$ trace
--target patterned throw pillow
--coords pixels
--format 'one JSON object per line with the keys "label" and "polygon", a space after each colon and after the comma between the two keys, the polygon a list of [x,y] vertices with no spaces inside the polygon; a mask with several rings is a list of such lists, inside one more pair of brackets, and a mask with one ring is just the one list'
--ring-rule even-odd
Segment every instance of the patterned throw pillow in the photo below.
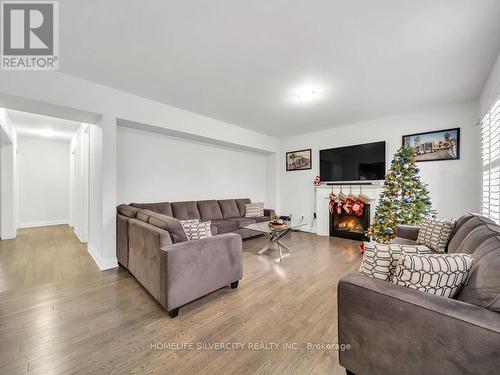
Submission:
{"label": "patterned throw pillow", "polygon": [[455,224],[455,219],[449,219],[445,220],[426,218],[422,224],[418,233],[417,242],[419,244],[424,245],[437,252],[443,253],[445,252]]}
{"label": "patterned throw pillow", "polygon": [[263,217],[264,215],[264,203],[262,202],[257,202],[253,203],[247,204],[245,206],[245,217]]}
{"label": "patterned throw pillow", "polygon": [[360,273],[366,276],[375,278],[387,281],[391,278],[398,263],[400,256],[403,251],[407,253],[418,254],[430,254],[432,251],[424,245],[412,245],[390,244],[369,243],[365,241],[365,249],[362,261],[359,270]]}
{"label": "patterned throw pillow", "polygon": [[432,254],[424,255],[402,254],[391,283],[437,295],[451,298],[455,296],[462,286],[467,283],[469,272],[474,262],[474,258],[467,254]]}
{"label": "patterned throw pillow", "polygon": [[181,224],[186,234],[187,240],[197,240],[205,238],[212,237],[211,228],[211,221],[200,222],[197,218],[192,220],[180,220]]}

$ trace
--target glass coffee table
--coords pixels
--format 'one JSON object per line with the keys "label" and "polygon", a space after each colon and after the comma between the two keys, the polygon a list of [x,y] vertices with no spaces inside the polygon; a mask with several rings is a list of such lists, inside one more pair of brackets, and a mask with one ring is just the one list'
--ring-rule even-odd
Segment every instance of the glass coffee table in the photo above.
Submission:
{"label": "glass coffee table", "polygon": [[[246,229],[252,230],[264,234],[269,237],[269,243],[265,247],[261,249],[258,253],[260,255],[271,249],[272,245],[276,243],[280,256],[279,260],[283,259],[291,253],[291,249],[280,241],[283,238],[291,231],[299,228],[307,226],[308,224],[303,222],[299,223],[291,223],[287,222],[288,226],[285,228],[269,228],[269,221],[265,222],[257,223],[246,225],[241,226],[241,228]],[[288,254],[284,255],[282,250],[285,250]]]}

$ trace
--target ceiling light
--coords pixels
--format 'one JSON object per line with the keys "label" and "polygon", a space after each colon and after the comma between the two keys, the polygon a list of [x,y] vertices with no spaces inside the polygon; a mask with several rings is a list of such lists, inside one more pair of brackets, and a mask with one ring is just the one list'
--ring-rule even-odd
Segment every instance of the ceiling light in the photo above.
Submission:
{"label": "ceiling light", "polygon": [[319,98],[321,93],[321,91],[319,87],[315,85],[308,85],[299,88],[295,90],[295,100],[301,103],[308,103]]}
{"label": "ceiling light", "polygon": [[47,138],[50,138],[54,136],[54,132],[53,131],[49,129],[45,129],[45,130],[40,131],[40,135]]}

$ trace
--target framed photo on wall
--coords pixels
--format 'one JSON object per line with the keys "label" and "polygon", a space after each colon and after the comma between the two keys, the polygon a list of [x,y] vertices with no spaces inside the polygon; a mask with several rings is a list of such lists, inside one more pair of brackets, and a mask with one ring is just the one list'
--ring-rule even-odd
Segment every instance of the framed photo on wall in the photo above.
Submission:
{"label": "framed photo on wall", "polygon": [[307,170],[312,169],[312,154],[311,149],[306,149],[304,150],[294,151],[286,153],[286,171],[290,171]]}
{"label": "framed photo on wall", "polygon": [[407,135],[403,135],[402,140],[403,146],[408,145],[412,146],[416,152],[416,162],[446,160],[460,160],[460,128],[453,128],[449,129]]}

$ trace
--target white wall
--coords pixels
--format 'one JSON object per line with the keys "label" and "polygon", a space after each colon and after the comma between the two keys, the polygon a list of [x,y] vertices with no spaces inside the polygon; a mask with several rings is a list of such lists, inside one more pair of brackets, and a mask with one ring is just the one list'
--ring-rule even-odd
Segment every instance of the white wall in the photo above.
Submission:
{"label": "white wall", "polygon": [[71,141],[71,160],[70,183],[70,225],[73,226],[75,233],[82,242],[87,242],[88,238],[88,223],[89,201],[89,165],[90,159],[89,152],[89,128],[91,125],[85,124],[81,124]]}
{"label": "white wall", "polygon": [[238,150],[216,145],[201,143],[164,135],[118,126],[117,137],[117,195],[119,203],[174,201],[249,197],[255,201],[264,201],[266,197],[266,155],[254,152]]}
{"label": "white wall", "polygon": [[19,205],[18,192],[17,155],[17,144],[18,140],[16,132],[11,123],[6,111],[0,107],[0,154],[0,207],[1,205],[0,215],[1,229],[0,236],[3,240],[15,238],[18,225],[18,203]]}
{"label": "white wall", "polygon": [[69,223],[70,207],[69,188],[70,180],[70,141],[55,141],[46,139],[18,137],[18,152],[19,194],[20,201],[19,212],[20,227],[27,227]]}
{"label": "white wall", "polygon": [[[283,140],[281,154],[283,159],[280,177],[280,213],[285,214],[291,213],[296,217],[305,216],[306,220],[310,220],[314,211],[314,196],[313,179],[319,172],[319,150],[329,148],[386,140],[387,153],[386,157],[388,164],[401,144],[401,135],[457,127],[461,127],[461,160],[427,162],[419,163],[422,181],[429,185],[433,206],[441,217],[455,217],[470,211],[478,212],[480,208],[480,146],[479,139],[480,129],[477,123],[477,102],[472,101],[395,116],[352,124],[318,132],[309,133]],[[285,152],[308,148],[313,148],[313,170],[285,172],[284,162]]]}
{"label": "white wall", "polygon": [[489,110],[500,97],[500,55],[499,55],[480,96],[479,101],[479,117],[481,120]]}

